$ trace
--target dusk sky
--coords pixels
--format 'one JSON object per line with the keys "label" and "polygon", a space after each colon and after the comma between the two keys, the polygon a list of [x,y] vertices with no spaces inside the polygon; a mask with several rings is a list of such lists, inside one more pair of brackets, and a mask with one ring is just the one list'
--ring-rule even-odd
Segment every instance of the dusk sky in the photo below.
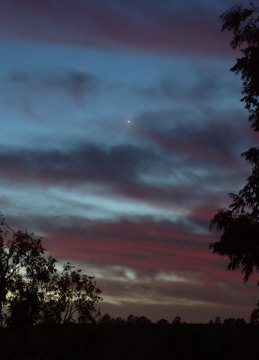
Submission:
{"label": "dusk sky", "polygon": [[247,285],[243,283],[241,273],[226,272],[227,260],[211,253],[209,244],[219,238],[219,234],[209,231],[210,220],[219,208],[228,205],[228,192],[237,192],[244,184],[251,169],[240,154],[259,140],[249,127],[248,114],[241,102],[241,79],[229,71],[238,55],[229,45],[231,34],[222,33],[219,15],[237,3],[227,0],[61,0],[1,0],[0,43],[0,111],[1,121],[0,144],[0,186],[1,210],[11,227],[23,229],[43,237],[43,243],[48,252],[62,261],[70,261],[83,269],[87,274],[95,277],[104,299],[100,310],[115,316],[144,315],[155,321],[162,318],[172,320],[176,315],[189,322],[207,322],[217,316],[248,318],[258,299],[257,278],[252,278]]}

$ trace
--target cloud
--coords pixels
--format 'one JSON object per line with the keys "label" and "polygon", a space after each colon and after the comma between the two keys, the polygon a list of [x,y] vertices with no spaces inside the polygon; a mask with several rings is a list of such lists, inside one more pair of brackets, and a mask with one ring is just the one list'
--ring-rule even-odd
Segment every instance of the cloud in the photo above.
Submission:
{"label": "cloud", "polygon": [[[61,260],[71,259],[90,274],[94,274],[99,285],[102,290],[105,302],[104,308],[110,308],[109,303],[118,306],[116,314],[120,314],[120,307],[129,313],[136,303],[141,310],[141,304],[148,306],[141,315],[149,313],[148,307],[152,306],[153,310],[150,316],[155,319],[158,313],[170,305],[173,312],[177,308],[181,309],[180,315],[184,317],[188,312],[187,308],[200,309],[204,315],[213,317],[227,313],[226,318],[230,316],[231,311],[247,312],[251,309],[251,305],[254,301],[256,289],[255,284],[246,285],[246,298],[241,296],[244,290],[240,275],[236,272],[226,272],[226,260],[213,255],[208,249],[208,245],[213,235],[200,235],[192,233],[191,229],[185,228],[183,224],[175,223],[168,221],[156,221],[152,219],[121,219],[111,222],[95,222],[70,218],[66,226],[59,226],[56,221],[52,221],[52,226],[45,226],[47,231],[44,244],[50,252]],[[44,226],[44,220],[40,226]],[[207,313],[206,308],[211,309]],[[214,311],[219,312],[214,315]]]}
{"label": "cloud", "polygon": [[49,251],[62,258],[71,258],[77,261],[84,261],[96,264],[123,266],[144,271],[157,271],[168,270],[172,268],[172,263],[174,269],[180,271],[193,271],[201,261],[209,266],[213,266],[211,260],[212,256],[207,251],[210,240],[210,235],[195,234],[189,226],[183,222],[160,221],[152,219],[118,219],[111,222],[82,220],[78,220],[71,218],[66,220],[66,226],[56,225],[49,228],[45,228],[43,220],[40,231],[45,231],[46,244]]}
{"label": "cloud", "polygon": [[88,144],[82,144],[76,147],[64,150],[52,150],[12,149],[2,146],[0,150],[0,162],[6,171],[2,178],[15,175],[23,179],[34,181],[59,181],[64,184],[70,182],[78,184],[78,182],[98,182],[110,184],[118,184],[124,181],[132,181],[136,180],[138,169],[145,164],[151,166],[151,161],[156,159],[157,155],[143,148],[131,145],[119,145],[110,148],[102,145]]}
{"label": "cloud", "polygon": [[[51,149],[50,150],[8,147],[0,146],[1,183],[15,186],[34,187],[48,187],[77,189],[78,194],[89,194],[88,186],[95,187],[94,195],[103,199],[111,199],[117,203],[129,201],[137,207],[142,203],[162,209],[186,214],[186,210],[204,206],[207,198],[212,201],[215,208],[222,205],[227,193],[239,188],[246,178],[248,173],[248,167],[245,161],[238,156],[253,142],[251,133],[247,131],[244,123],[233,121],[240,114],[236,111],[225,112],[224,122],[221,118],[222,113],[208,111],[207,117],[204,121],[188,120],[188,116],[183,111],[167,110],[143,112],[135,117],[131,133],[132,138],[136,144],[141,140],[142,145],[108,145],[84,142],[79,143],[72,139],[66,141],[66,149]],[[62,76],[44,77],[43,82],[47,87],[52,83],[70,90],[71,80],[77,74],[72,72]],[[25,83],[33,81],[28,74],[17,73],[12,81]],[[203,227],[202,222],[195,222],[198,227]],[[94,84],[98,87],[98,79],[93,79]],[[84,81],[89,81],[83,76]]]}
{"label": "cloud", "polygon": [[[24,228],[43,236],[47,251],[63,261],[69,260],[78,264],[88,273],[96,277],[105,299],[105,305],[109,309],[116,305],[116,316],[120,310],[147,315],[154,318],[180,315],[191,321],[207,320],[216,316],[240,316],[241,311],[248,311],[255,302],[255,291],[248,285],[245,298],[241,274],[226,272],[227,259],[214,256],[207,247],[219,234],[209,233],[209,223],[218,208],[226,204],[228,192],[239,188],[249,171],[244,160],[238,155],[255,141],[254,134],[248,132],[239,107],[231,104],[239,85],[219,72],[231,52],[228,35],[221,33],[218,15],[230,5],[229,0],[213,2],[200,0],[182,2],[147,0],[67,0],[59,1],[2,0],[0,37],[5,40],[16,40],[26,43],[30,42],[22,61],[5,79],[8,101],[12,109],[18,99],[31,116],[30,129],[26,127],[22,114],[10,112],[10,120],[17,128],[10,135],[15,146],[0,146],[1,185],[0,198],[4,210],[13,227]],[[19,71],[27,64],[36,62],[34,42],[46,42],[55,46],[76,46],[112,51],[112,55],[96,52],[80,51],[66,58],[67,64],[83,56],[82,68],[46,68],[32,72],[40,64],[35,64],[26,72]],[[116,51],[125,54],[116,60],[115,70],[97,59],[115,59]],[[23,131],[26,145],[18,147],[15,135]],[[88,98],[93,100],[88,108],[71,106],[71,101],[85,104]],[[155,57],[136,57],[134,51],[154,53]],[[132,126],[125,128],[122,118],[131,114]],[[111,80],[107,87],[104,79],[95,75],[99,70]],[[137,66],[147,63],[144,73],[139,78]],[[53,62],[62,61],[59,50],[53,53]],[[146,86],[144,78],[155,69]],[[36,123],[36,114],[41,114],[42,124]],[[157,111],[141,111],[146,106]],[[171,62],[174,70],[167,75]],[[129,51],[134,62],[128,62]],[[133,85],[137,81],[143,85]]]}
{"label": "cloud", "polygon": [[45,73],[30,73],[19,71],[13,72],[7,79],[7,83],[13,88],[20,89],[24,92],[29,91],[33,93],[37,92],[40,94],[43,90],[43,92],[56,91],[62,91],[70,95],[75,99],[79,99],[84,96],[95,95],[100,91],[101,82],[99,78],[92,74],[73,70],[66,70],[62,71],[48,70],[47,74]]}
{"label": "cloud", "polygon": [[232,147],[224,143],[230,140],[232,145],[239,144],[232,127],[228,133],[223,129],[213,126],[209,133],[209,128],[195,129],[180,126],[173,131],[161,132],[144,131],[140,134],[153,143],[149,146],[126,145],[108,146],[97,144],[84,143],[67,146],[65,150],[57,149],[49,150],[18,148],[4,146],[0,147],[1,183],[15,186],[34,187],[51,187],[76,189],[81,193],[93,194],[92,190],[88,193],[87,188],[88,184],[95,188],[94,194],[102,199],[109,198],[116,202],[125,201],[154,205],[162,209],[184,212],[187,207],[193,207],[201,203],[206,197],[219,198],[218,192],[222,193],[222,185],[233,187],[233,184],[239,184],[243,175],[240,170],[236,171],[228,166],[239,164],[233,152]]}
{"label": "cloud", "polygon": [[[202,67],[199,63],[192,63],[191,66],[187,63],[176,66],[173,75],[168,73],[152,84],[147,86],[139,86],[133,89],[133,91],[140,95],[144,96],[152,101],[157,101],[168,100],[170,103],[175,102],[188,102],[194,105],[202,104],[215,103],[215,98],[220,107],[227,97],[230,101],[233,97],[240,98],[240,82],[238,78],[227,72],[228,70],[227,65],[224,73],[222,70],[224,65],[222,63],[220,68],[215,62],[212,64],[205,62]],[[180,76],[178,75],[184,71],[189,72],[189,76]]]}
{"label": "cloud", "polygon": [[220,166],[225,169],[230,166],[234,167],[241,164],[239,154],[252,144],[251,134],[247,132],[247,123],[232,121],[238,116],[237,112],[226,113],[224,120],[220,119],[218,113],[212,115],[203,121],[196,122],[195,119],[196,114],[193,114],[194,117],[192,122],[185,118],[187,114],[173,111],[150,111],[139,115],[136,119],[137,128],[135,134],[141,138],[149,140],[152,144],[156,144],[163,149],[171,153],[172,157],[176,154],[184,158],[188,158],[191,163],[197,166],[203,166],[210,169]]}
{"label": "cloud", "polygon": [[220,34],[220,24],[218,18],[219,14],[214,9],[197,2],[194,7],[192,3],[181,9],[168,1],[166,5],[160,2],[126,1],[121,2],[115,1],[106,2],[100,1],[96,2],[90,1],[76,0],[72,3],[66,0],[60,3],[49,1],[30,1],[4,0],[2,6],[2,19],[0,27],[2,36],[6,38],[25,39],[52,42],[66,43],[72,45],[88,46],[117,49],[126,47],[152,51],[160,50],[170,52],[214,54],[220,55],[225,53],[229,53],[226,38]]}

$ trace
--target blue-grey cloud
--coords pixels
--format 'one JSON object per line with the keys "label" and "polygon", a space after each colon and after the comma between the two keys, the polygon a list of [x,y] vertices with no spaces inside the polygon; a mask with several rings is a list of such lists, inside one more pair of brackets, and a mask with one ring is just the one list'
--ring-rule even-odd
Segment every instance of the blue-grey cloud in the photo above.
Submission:
{"label": "blue-grey cloud", "polygon": [[48,91],[63,91],[69,94],[75,98],[80,98],[84,96],[95,95],[100,91],[101,87],[101,81],[98,77],[94,75],[89,73],[72,70],[68,70],[60,71],[49,70],[48,73],[43,72],[41,73],[30,73],[22,71],[17,71],[12,73],[7,79],[7,83],[17,88],[23,88],[23,91],[31,91],[35,92]]}

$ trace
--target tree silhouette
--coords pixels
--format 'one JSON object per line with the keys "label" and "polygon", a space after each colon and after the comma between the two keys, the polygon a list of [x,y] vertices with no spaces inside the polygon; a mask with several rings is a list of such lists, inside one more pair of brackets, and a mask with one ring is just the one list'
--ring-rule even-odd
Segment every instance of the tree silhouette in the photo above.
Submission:
{"label": "tree silhouette", "polygon": [[223,23],[222,31],[230,31],[234,34],[232,41],[230,43],[233,49],[239,48],[243,56],[237,59],[236,63],[230,70],[236,74],[240,73],[243,81],[243,87],[242,94],[245,96],[240,100],[245,102],[245,106],[249,112],[249,120],[253,129],[258,132],[259,128],[259,70],[258,66],[259,60],[259,8],[250,3],[250,7],[235,6],[221,15],[220,17]]}
{"label": "tree silhouette", "polygon": [[171,323],[169,321],[163,318],[162,318],[155,323],[161,326],[169,325]]}
{"label": "tree silhouette", "polygon": [[4,307],[16,311],[19,303],[23,303],[25,307],[24,299],[28,297],[29,288],[31,296],[37,285],[39,282],[47,283],[55,271],[54,265],[56,261],[53,257],[45,255],[45,251],[42,246],[41,239],[37,238],[32,234],[18,230],[19,231],[14,231],[6,225],[4,218],[1,216],[0,227],[0,314],[1,324],[4,320]]}
{"label": "tree silhouette", "polygon": [[[212,251],[222,256],[226,256],[229,258],[228,269],[231,270],[241,269],[243,275],[244,281],[247,281],[254,271],[259,271],[259,148],[253,147],[241,155],[253,166],[251,175],[247,178],[247,183],[237,194],[233,193],[229,194],[231,201],[232,201],[228,208],[220,209],[211,221],[211,228],[215,227],[222,233],[219,241],[209,244]],[[249,120],[254,131],[259,131],[259,8],[250,3],[249,7],[236,6],[221,15],[223,23],[222,30],[232,31],[233,35],[233,39],[231,43],[232,48],[239,48],[243,57],[237,59],[236,64],[230,69],[233,73],[240,74],[243,81],[242,100],[249,113]]]}
{"label": "tree silhouette", "polygon": [[48,290],[49,298],[46,303],[47,309],[44,314],[46,316],[46,320],[51,318],[51,314],[55,313],[57,318],[56,322],[62,323],[69,322],[73,322],[76,315],[77,323],[93,323],[99,315],[99,312],[95,305],[101,300],[100,293],[101,293],[100,289],[96,287],[96,283],[94,278],[81,273],[81,269],[77,269],[69,263],[66,263],[63,267],[62,273],[56,273],[52,281]]}
{"label": "tree silhouette", "polygon": [[54,323],[59,324],[67,322],[74,322],[85,323],[94,322],[99,313],[97,305],[101,299],[100,295],[101,291],[97,287],[94,278],[86,275],[69,263],[64,264],[62,271],[58,271],[56,264],[57,260],[51,256],[47,256],[45,249],[43,248],[41,239],[21,230],[15,231],[10,228],[2,217],[0,223],[0,313],[1,325],[5,324],[11,326],[29,326],[38,323]]}
{"label": "tree silhouette", "polygon": [[259,324],[259,301],[258,301],[255,309],[251,312],[250,317],[250,323],[255,324]]}
{"label": "tree silhouette", "polygon": [[172,320],[172,324],[177,325],[182,323],[182,319],[181,316],[177,316]]}

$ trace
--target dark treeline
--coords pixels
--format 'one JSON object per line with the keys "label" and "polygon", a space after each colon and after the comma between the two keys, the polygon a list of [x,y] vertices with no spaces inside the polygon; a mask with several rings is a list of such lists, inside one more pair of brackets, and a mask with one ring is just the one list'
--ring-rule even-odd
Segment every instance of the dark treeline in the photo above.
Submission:
{"label": "dark treeline", "polygon": [[[183,320],[181,316],[176,316],[172,321],[162,318],[158,321],[154,322],[145,316],[137,316],[130,313],[126,319],[119,317],[111,317],[108,313],[104,313],[99,319],[97,323],[103,325],[103,324],[114,325],[140,325],[140,326],[153,324],[166,326],[167,325],[183,325],[192,324],[194,323],[189,323]],[[239,325],[248,324],[244,318],[233,318],[235,317],[226,318],[222,320],[220,316],[216,316],[215,319],[209,320],[208,324],[213,325],[221,324],[226,325],[230,324],[235,325]],[[249,323],[252,324],[259,324],[259,311],[257,308],[251,312]]]}
{"label": "dark treeline", "polygon": [[242,359],[250,360],[259,359],[259,350],[258,346],[259,336],[259,325],[241,323],[207,324],[192,324],[180,323],[176,324],[156,323],[135,324],[124,321],[124,323],[110,324],[88,324],[38,325],[24,330],[11,328],[0,328],[1,359],[6,360],[79,360],[91,359],[95,360],[112,359],[156,359],[169,360],[173,359],[190,360],[195,358],[203,360],[233,359],[237,360]]}

